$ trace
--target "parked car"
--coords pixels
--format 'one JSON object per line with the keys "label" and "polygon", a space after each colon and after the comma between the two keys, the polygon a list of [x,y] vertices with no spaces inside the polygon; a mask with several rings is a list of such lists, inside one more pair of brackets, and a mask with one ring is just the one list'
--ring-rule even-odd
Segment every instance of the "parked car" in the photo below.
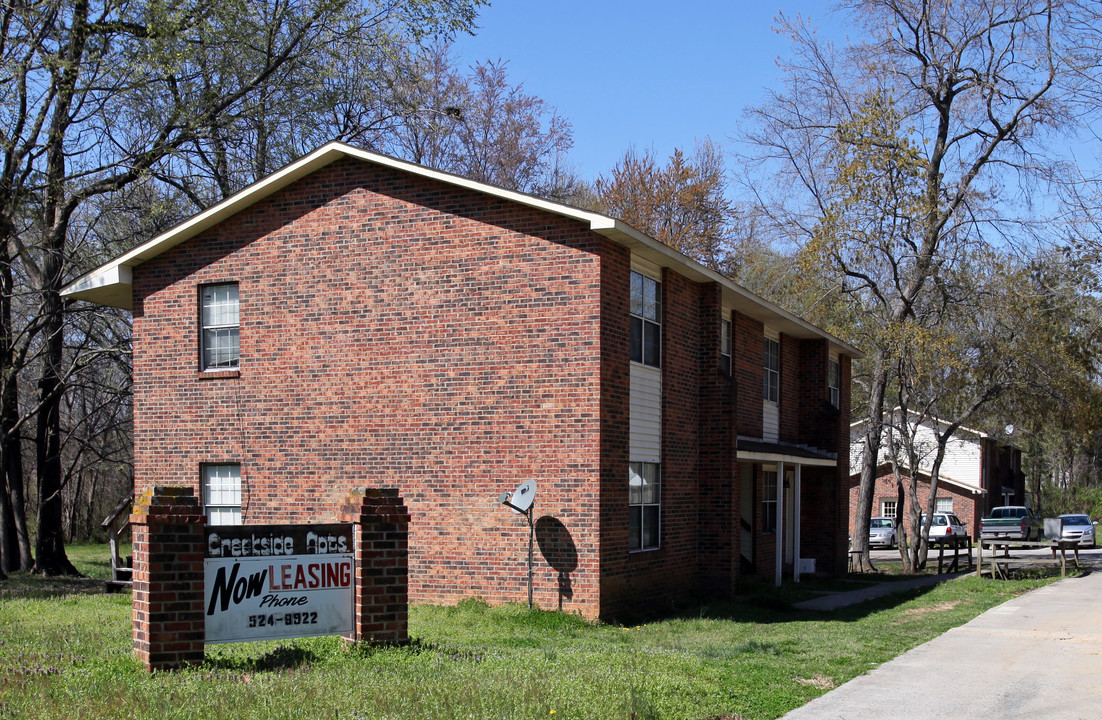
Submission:
{"label": "parked car", "polygon": [[1011,539],[1028,541],[1040,538],[1043,533],[1043,520],[1035,515],[1027,506],[1000,506],[992,509],[989,515],[982,518],[980,522],[982,540]]}
{"label": "parked car", "polygon": [[[963,539],[967,534],[963,524],[955,514],[942,512],[936,512],[933,516],[929,533],[928,544],[934,544],[945,543],[957,538]],[[925,513],[922,518],[923,526],[926,520]]]}
{"label": "parked car", "polygon": [[1096,542],[1095,535],[1095,528],[1089,516],[1085,514],[1065,514],[1059,516],[1062,528],[1061,535],[1061,540],[1077,540],[1081,546],[1085,545],[1093,548]]}
{"label": "parked car", "polygon": [[869,543],[870,547],[883,547],[889,549],[893,549],[896,545],[895,523],[894,519],[885,517],[870,517],[869,534]]}

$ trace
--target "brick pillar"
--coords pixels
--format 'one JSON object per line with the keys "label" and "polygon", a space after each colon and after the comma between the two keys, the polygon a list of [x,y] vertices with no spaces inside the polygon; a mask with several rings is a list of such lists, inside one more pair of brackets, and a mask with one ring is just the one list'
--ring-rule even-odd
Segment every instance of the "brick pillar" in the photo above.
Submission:
{"label": "brick pillar", "polygon": [[396,489],[363,489],[350,492],[339,511],[338,522],[355,524],[355,630],[350,640],[389,644],[408,644],[408,532],[410,515]]}
{"label": "brick pillar", "polygon": [[152,487],[136,497],[130,521],[133,527],[133,648],[148,670],[171,669],[202,662],[204,658],[204,614],[203,610],[204,566],[203,546],[205,517],[191,488],[179,487]]}

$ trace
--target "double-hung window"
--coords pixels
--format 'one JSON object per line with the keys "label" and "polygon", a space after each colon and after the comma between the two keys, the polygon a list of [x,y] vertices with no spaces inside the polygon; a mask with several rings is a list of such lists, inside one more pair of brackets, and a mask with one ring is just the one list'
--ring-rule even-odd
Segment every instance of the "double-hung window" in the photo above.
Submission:
{"label": "double-hung window", "polygon": [[836,408],[840,407],[840,386],[841,382],[840,363],[832,359],[828,361],[828,379],[829,393],[831,405]]}
{"label": "double-hung window", "polygon": [[241,476],[239,464],[207,464],[202,466],[202,483],[203,505],[210,525],[241,525]]}
{"label": "double-hung window", "polygon": [[763,396],[766,401],[779,402],[780,353],[778,340],[766,337],[764,341],[763,386]]}
{"label": "double-hung window", "polygon": [[935,512],[944,513],[953,513],[953,501],[952,497],[937,497],[935,501]]}
{"label": "double-hung window", "polygon": [[720,370],[729,376],[732,372],[732,354],[733,342],[732,321],[725,319],[721,319],[720,324]]}
{"label": "double-hung window", "polygon": [[762,509],[762,533],[771,534],[776,532],[777,524],[776,520],[777,508],[778,472],[774,470],[764,470],[763,474]]}
{"label": "double-hung window", "polygon": [[660,367],[661,355],[661,287],[659,282],[633,270],[630,277],[630,319],[631,325],[630,352],[632,361],[655,367]]}
{"label": "double-hung window", "polygon": [[201,370],[218,370],[237,369],[239,365],[239,301],[238,286],[235,282],[202,286],[201,291]]}
{"label": "double-hung window", "polygon": [[656,463],[642,462],[631,462],[629,468],[629,551],[656,549],[659,547],[660,529],[660,465]]}
{"label": "double-hung window", "polygon": [[895,519],[897,510],[897,500],[883,500],[881,503],[881,516]]}

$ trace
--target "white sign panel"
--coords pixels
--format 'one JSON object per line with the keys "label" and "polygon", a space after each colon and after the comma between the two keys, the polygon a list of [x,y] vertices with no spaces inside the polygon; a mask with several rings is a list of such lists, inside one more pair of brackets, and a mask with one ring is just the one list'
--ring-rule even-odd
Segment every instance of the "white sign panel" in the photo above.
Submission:
{"label": "white sign panel", "polygon": [[350,525],[319,525],[315,526],[229,526],[207,527],[206,534],[205,584],[205,642],[210,643],[252,641],[351,633],[353,629],[353,593],[354,567],[352,549],[352,530]]}

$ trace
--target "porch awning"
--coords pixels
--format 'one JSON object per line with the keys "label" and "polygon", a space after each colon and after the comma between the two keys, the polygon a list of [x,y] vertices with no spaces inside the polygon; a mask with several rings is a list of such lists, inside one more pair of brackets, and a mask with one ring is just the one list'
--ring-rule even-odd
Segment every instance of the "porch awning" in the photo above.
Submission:
{"label": "porch awning", "polygon": [[741,437],[736,441],[737,460],[767,463],[789,463],[807,466],[830,467],[837,467],[837,460],[835,455],[814,448]]}

